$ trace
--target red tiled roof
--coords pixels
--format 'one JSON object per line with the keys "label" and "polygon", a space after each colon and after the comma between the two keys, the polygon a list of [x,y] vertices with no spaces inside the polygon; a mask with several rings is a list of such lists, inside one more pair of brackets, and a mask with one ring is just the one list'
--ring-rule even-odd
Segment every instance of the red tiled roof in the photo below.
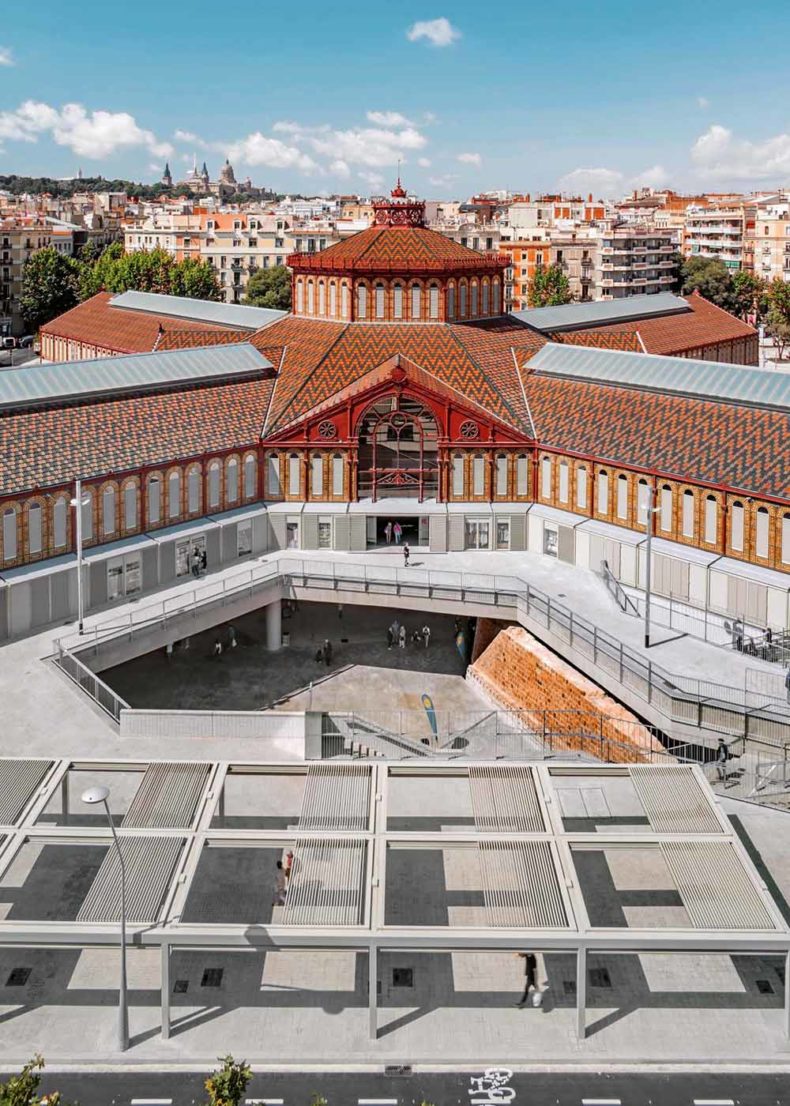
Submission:
{"label": "red tiled roof", "polygon": [[[121,353],[151,352],[159,336],[160,324],[164,331],[209,335],[227,332],[227,328],[201,322],[193,322],[162,315],[119,308],[110,306],[111,293],[102,291],[43,326],[40,333],[77,341]],[[180,348],[170,344],[167,348]],[[207,340],[199,344],[210,344]]]}
{"label": "red tiled roof", "polygon": [[165,329],[160,338],[155,343],[156,350],[171,350],[191,348],[200,348],[218,345],[235,344],[250,341],[251,333],[247,330],[234,330],[223,328],[208,328],[202,326],[194,330],[181,329],[179,320],[179,328]]}
{"label": "red tiled roof", "polygon": [[549,340],[556,343],[618,350],[643,353],[645,352],[639,340],[639,336],[636,329],[630,331],[620,329],[616,327],[608,327],[605,332],[595,331],[556,332],[545,335]]}
{"label": "red tiled roof", "polygon": [[289,264],[294,269],[338,271],[378,270],[412,272],[425,268],[441,270],[455,267],[488,270],[506,267],[491,255],[486,255],[459,244],[441,233],[425,227],[376,225],[368,228],[316,254],[294,254],[289,257]]}
{"label": "red tiled roof", "polygon": [[3,415],[0,419],[0,453],[6,460],[0,468],[0,495],[72,482],[77,474],[87,478],[251,444],[258,441],[274,383],[272,378],[205,387]]}

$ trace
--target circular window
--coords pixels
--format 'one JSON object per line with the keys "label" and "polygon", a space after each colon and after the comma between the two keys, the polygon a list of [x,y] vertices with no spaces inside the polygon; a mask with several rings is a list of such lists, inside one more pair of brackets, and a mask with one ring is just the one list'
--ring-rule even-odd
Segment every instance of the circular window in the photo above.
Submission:
{"label": "circular window", "polygon": [[461,425],[460,430],[461,436],[466,439],[474,439],[478,437],[479,431],[477,424],[471,420],[467,420]]}
{"label": "circular window", "polygon": [[337,434],[337,430],[333,422],[326,420],[319,424],[318,431],[319,436],[324,439],[330,439],[335,438]]}

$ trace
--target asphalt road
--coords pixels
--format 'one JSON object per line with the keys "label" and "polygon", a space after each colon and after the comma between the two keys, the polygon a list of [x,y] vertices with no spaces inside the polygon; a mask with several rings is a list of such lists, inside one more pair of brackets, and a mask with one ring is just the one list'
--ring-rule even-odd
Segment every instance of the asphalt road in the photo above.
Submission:
{"label": "asphalt road", "polygon": [[21,367],[32,360],[37,359],[39,355],[32,349],[16,349],[12,351],[4,350],[0,350],[0,369]]}
{"label": "asphalt road", "polygon": [[[419,1106],[423,1102],[438,1106],[486,1106],[503,1103],[515,1106],[739,1106],[788,1106],[790,1102],[790,1074],[603,1074],[589,1073],[511,1074],[499,1067],[480,1083],[481,1073],[419,1073],[402,1077],[368,1073],[255,1074],[241,1103],[271,1106],[310,1106],[314,1094],[322,1095],[330,1106]],[[69,1106],[77,1101],[81,1106],[203,1106],[206,1100],[203,1090],[204,1073],[125,1073],[45,1074],[42,1091],[60,1090]]]}

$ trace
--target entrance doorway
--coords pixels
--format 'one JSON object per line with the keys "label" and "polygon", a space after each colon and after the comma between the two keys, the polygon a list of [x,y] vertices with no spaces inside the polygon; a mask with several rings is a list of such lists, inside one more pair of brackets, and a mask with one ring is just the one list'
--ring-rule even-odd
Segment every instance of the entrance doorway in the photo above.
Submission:
{"label": "entrance doorway", "polygon": [[[400,524],[401,530],[400,545],[407,543],[411,546],[429,546],[429,520],[427,516],[421,516],[382,515],[374,518],[368,517],[368,546],[387,546],[386,535],[387,524],[391,523],[394,531],[396,523]],[[394,532],[390,543],[394,548],[396,544]]]}

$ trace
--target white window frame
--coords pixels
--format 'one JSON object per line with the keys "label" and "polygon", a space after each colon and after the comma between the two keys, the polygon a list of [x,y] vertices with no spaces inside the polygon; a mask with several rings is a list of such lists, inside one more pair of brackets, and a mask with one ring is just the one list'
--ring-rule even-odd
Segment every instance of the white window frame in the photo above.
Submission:
{"label": "white window frame", "polygon": [[770,544],[770,516],[767,508],[759,507],[755,514],[755,555],[761,559],[768,559]]}
{"label": "white window frame", "polygon": [[608,514],[609,503],[608,499],[609,493],[609,476],[608,472],[598,472],[598,485],[597,512],[604,515]]}
{"label": "white window frame", "polygon": [[586,466],[578,466],[576,473],[576,501],[579,508],[587,509],[587,489],[588,471]]}
{"label": "white window frame", "polygon": [[16,508],[10,507],[3,510],[3,558],[5,562],[17,559],[18,554],[18,514]]}

